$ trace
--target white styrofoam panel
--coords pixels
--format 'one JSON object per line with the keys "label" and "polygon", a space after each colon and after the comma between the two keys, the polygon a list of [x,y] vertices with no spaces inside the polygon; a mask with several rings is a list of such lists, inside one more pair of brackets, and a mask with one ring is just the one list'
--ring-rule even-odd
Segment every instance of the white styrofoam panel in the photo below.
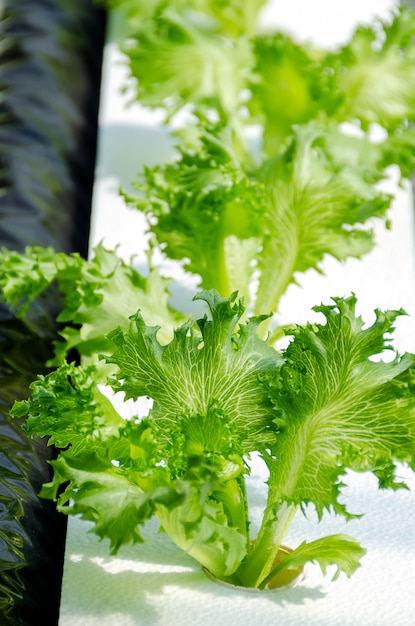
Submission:
{"label": "white styrofoam panel", "polygon": [[[412,491],[379,492],[372,476],[350,475],[346,496],[354,512],[366,512],[364,518],[350,523],[328,516],[318,525],[314,519],[297,518],[288,536],[294,546],[302,540],[344,531],[358,538],[368,549],[363,566],[350,580],[344,577],[333,583],[320,577],[317,568],[310,567],[304,584],[289,591],[263,595],[240,591],[231,592],[207,579],[195,561],[179,550],[165,535],[157,535],[144,545],[123,547],[116,557],[109,557],[108,542],[100,542],[89,532],[89,524],[72,518],[69,523],[62,596],[60,626],[209,626],[225,624],[229,626],[265,626],[282,623],[286,626],[369,626],[412,625],[415,612],[415,595],[412,590],[415,573],[415,526],[414,477],[403,469]],[[106,50],[101,105],[99,155],[95,187],[91,248],[101,239],[109,247],[119,246],[119,252],[125,259],[136,254],[138,264],[145,264],[144,220],[140,215],[126,208],[116,193],[120,184],[127,185],[144,164],[161,163],[173,156],[174,144],[166,128],[160,127],[160,115],[134,104],[127,109],[120,89],[125,79],[125,69],[113,43]],[[281,322],[304,322],[312,316],[311,307],[334,296],[346,295],[353,291],[358,295],[360,311],[369,323],[372,319],[374,308],[405,308],[410,315],[398,323],[396,344],[399,350],[415,351],[415,291],[412,196],[409,188],[398,189],[393,171],[386,186],[397,194],[391,213],[392,231],[377,228],[378,247],[362,261],[351,260],[342,265],[328,258],[324,264],[325,276],[310,271],[301,280],[301,286],[291,286],[281,302]],[[285,2],[273,1],[264,12],[262,20],[264,28],[272,21],[302,40],[312,40],[320,45],[336,45],[348,37],[358,21],[366,21],[375,15],[387,16],[396,3],[384,0],[314,0],[292,0]],[[249,483],[249,494],[255,527],[264,499],[264,467],[254,459],[254,471]],[[186,280],[178,271],[178,280]]]}

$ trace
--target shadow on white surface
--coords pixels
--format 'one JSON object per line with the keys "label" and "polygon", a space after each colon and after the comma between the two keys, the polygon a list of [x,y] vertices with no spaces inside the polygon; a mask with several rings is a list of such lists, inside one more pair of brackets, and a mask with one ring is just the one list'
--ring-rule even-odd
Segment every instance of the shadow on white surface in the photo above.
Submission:
{"label": "shadow on white surface", "polygon": [[[280,626],[413,626],[415,611],[413,584],[415,577],[415,476],[407,472],[412,491],[395,493],[378,491],[371,476],[354,475],[346,493],[351,511],[366,513],[364,518],[347,523],[341,519],[328,516],[318,525],[312,514],[309,519],[299,517],[287,542],[292,545],[330,533],[345,532],[354,536],[369,550],[361,568],[350,580],[343,576],[335,583],[323,582],[312,568],[303,586],[261,598],[249,592],[230,592],[206,579],[199,565],[181,551],[164,535],[157,535],[144,545],[124,547],[117,556],[109,557],[109,544],[88,533],[90,524],[71,518],[69,524],[60,626]],[[397,349],[415,351],[415,272],[412,199],[407,191],[400,189],[391,213],[393,231],[379,230],[379,246],[362,262],[353,259],[342,265],[330,259],[325,262],[326,277],[310,272],[302,281],[304,288],[292,285],[282,302],[280,323],[302,323],[309,319],[311,307],[330,298],[356,292],[364,319],[376,308],[405,308],[411,316],[400,321],[397,333]],[[136,264],[145,267],[145,222],[144,217],[127,208],[118,196],[119,184],[128,186],[145,164],[151,166],[174,158],[174,142],[167,127],[140,123],[143,113],[136,105],[125,112],[123,100],[117,98],[116,93],[124,75],[122,69],[107,62],[108,79],[103,105],[98,169],[94,197],[94,218],[90,246],[101,240],[109,247],[120,245],[119,252],[124,259],[136,254]],[[277,9],[278,1],[269,10],[270,17],[277,15],[283,29],[295,32],[300,40],[313,39],[322,46],[345,40],[359,19],[367,20],[372,13],[386,14],[397,3],[386,0],[350,1],[330,0],[316,4],[297,0],[285,3],[281,12]],[[179,308],[190,311],[192,288],[178,284],[174,288],[174,302]],[[263,506],[261,480],[254,478],[251,513],[259,519]],[[387,561],[392,568],[384,569]],[[109,47],[109,57],[115,53]]]}
{"label": "shadow on white surface", "polygon": [[[166,623],[182,625],[186,614],[182,607],[188,603],[194,608],[187,612],[189,617],[193,614],[192,624],[214,624],[210,619],[221,620],[230,609],[238,615],[238,624],[244,624],[241,609],[247,601],[252,608],[252,601],[273,614],[273,609],[290,605],[302,606],[307,602],[323,598],[325,593],[322,589],[304,586],[282,591],[268,592],[259,597],[249,592],[227,589],[208,580],[198,564],[175,546],[166,535],[152,537],[151,542],[138,546],[124,547],[117,556],[110,557],[108,542],[102,542],[87,532],[90,524],[75,518],[70,520],[71,531],[66,556],[65,571],[66,581],[65,598],[73,600],[62,604],[60,626],[87,626],[105,618],[105,623],[113,625],[142,624],[146,626],[159,626]],[[171,622],[167,621],[165,613],[159,614],[162,606],[171,606]],[[209,611],[209,620],[200,622],[200,612],[203,607]]]}
{"label": "shadow on white surface", "polygon": [[[397,492],[379,491],[374,476],[362,474],[351,474],[344,498],[352,512],[365,512],[364,518],[347,522],[341,518],[327,515],[319,525],[311,513],[309,519],[299,515],[286,542],[294,547],[304,539],[311,540],[325,534],[344,532],[356,537],[368,550],[360,569],[348,580],[343,574],[337,582],[331,583],[332,569],[324,579],[317,566],[309,565],[305,579],[297,588],[262,594],[228,589],[207,579],[198,564],[180,549],[165,534],[157,534],[157,523],[150,521],[144,533],[148,540],[144,544],[124,546],[116,556],[109,556],[109,541],[101,541],[90,532],[91,524],[76,518],[70,518],[65,567],[60,626],[94,626],[101,624],[116,626],[223,626],[265,626],[282,623],[286,626],[314,625],[319,626],[389,626],[393,624],[412,626],[415,609],[415,598],[411,592],[412,582],[415,578],[415,538],[414,533],[415,503],[412,492],[404,491]],[[265,495],[261,471],[251,485],[251,504],[259,511]],[[402,474],[413,490],[415,479],[409,470],[402,468]]]}

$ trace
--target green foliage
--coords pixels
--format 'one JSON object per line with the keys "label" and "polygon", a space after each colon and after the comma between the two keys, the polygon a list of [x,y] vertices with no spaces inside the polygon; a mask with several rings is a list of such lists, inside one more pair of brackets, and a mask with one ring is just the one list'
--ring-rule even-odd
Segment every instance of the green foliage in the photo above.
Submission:
{"label": "green foliage", "polygon": [[[202,290],[194,298],[203,301],[211,313],[196,321],[184,318],[169,305],[169,283],[151,263],[147,277],[99,245],[91,261],[41,248],[28,248],[25,254],[0,251],[2,297],[21,317],[28,316],[37,299],[55,285],[61,296],[61,341],[56,343],[53,364],[59,367],[31,384],[32,398],[15,404],[11,415],[25,420],[27,434],[45,436],[61,451],[54,463],[54,479],[42,489],[42,495],[57,501],[58,509],[93,521],[98,536],[109,539],[114,554],[125,542],[142,542],[141,528],[154,515],[174,542],[219,578],[249,587],[265,588],[277,570],[297,568],[310,561],[350,576],[359,565],[365,549],[347,535],[334,535],[299,544],[275,569],[274,560],[296,511],[313,506],[319,518],[327,511],[354,517],[340,498],[348,470],[374,473],[382,489],[406,488],[395,476],[400,463],[415,469],[415,354],[383,359],[399,311],[376,312],[376,321],[367,328],[356,314],[354,295],[316,308],[326,322],[291,328],[289,346],[279,353],[267,337],[267,326],[288,286],[309,269],[320,271],[326,254],[341,261],[366,254],[374,247],[373,220],[385,220],[392,197],[378,190],[393,164],[406,179],[414,173],[415,64],[415,13],[407,7],[396,11],[390,20],[358,28],[348,43],[331,52],[299,44],[281,33],[259,34],[257,23],[263,0],[151,0],[104,0],[120,19],[116,31],[136,88],[136,97],[143,106],[164,110],[166,123],[183,111],[189,120],[176,133],[180,141],[175,162],[147,169],[124,200],[147,215],[152,245],[199,277]],[[252,452],[260,455],[270,470],[262,523],[252,549],[245,481]],[[122,418],[104,393],[110,387],[130,401],[152,399],[147,417]],[[65,361],[74,348],[82,358],[79,367]]]}
{"label": "green foliage", "polygon": [[136,37],[128,39],[121,48],[128,58],[131,74],[138,80],[137,94],[141,104],[152,107],[165,106],[171,115],[189,102],[193,102],[203,107],[212,107],[224,112],[226,116],[233,115],[241,103],[240,97],[248,79],[252,65],[250,45],[245,36],[241,36],[234,40],[224,38],[216,29],[214,23],[197,19],[198,12],[192,20],[193,10],[189,13],[180,13],[172,7],[168,6],[153,19],[144,22]]}
{"label": "green foliage", "polygon": [[[142,540],[138,527],[155,514],[172,539],[217,576],[248,586],[264,586],[273,570],[272,563],[291,519],[299,507],[312,504],[320,517],[325,509],[351,516],[338,499],[346,469],[374,472],[382,488],[404,487],[394,479],[395,466],[402,461],[415,468],[415,355],[397,356],[390,362],[372,359],[390,347],[388,338],[401,311],[377,312],[374,324],[366,328],[354,312],[355,298],[336,299],[334,304],[316,308],[326,316],[326,323],[293,328],[291,344],[280,354],[255,333],[263,318],[252,318],[241,324],[244,309],[236,294],[225,300],[213,290],[197,295],[208,304],[211,316],[180,326],[167,346],[157,342],[157,327],[147,326],[139,314],[132,316],[128,330],[119,327],[108,336],[114,350],[105,359],[114,369],[106,383],[129,399],[152,398],[153,405],[146,419],[123,420],[97,387],[102,375],[98,367],[66,365],[32,383],[32,399],[14,404],[13,415],[21,418],[27,414],[26,431],[49,436],[63,451],[54,463],[54,480],[43,488],[43,496],[57,499],[59,509],[95,521],[98,536],[109,538],[114,552],[125,542]],[[350,576],[364,551],[355,540],[343,536],[325,538],[293,550],[282,567],[295,567],[307,561],[317,561],[323,569],[333,564]],[[269,466],[268,496],[261,529],[250,552],[249,519],[244,480],[250,452],[258,452]]]}
{"label": "green foliage", "polygon": [[0,262],[2,269],[0,276],[0,286],[3,300],[12,306],[17,316],[24,317],[35,300],[53,284],[57,283],[62,299],[58,320],[62,325],[61,333],[63,341],[55,342],[55,357],[50,364],[56,365],[62,362],[70,350],[75,349],[86,359],[95,359],[98,353],[107,351],[109,345],[105,335],[118,324],[128,327],[128,316],[134,314],[139,307],[145,318],[163,324],[165,342],[169,339],[180,314],[168,305],[170,294],[168,290],[169,281],[161,276],[157,268],[151,269],[147,277],[142,276],[133,266],[122,261],[115,252],[98,245],[91,260],[82,259],[78,254],[56,253],[52,248],[28,247],[23,255],[3,248],[0,252]]}
{"label": "green foliage", "polygon": [[365,225],[373,218],[384,219],[392,197],[381,192],[373,185],[384,177],[384,146],[344,134],[334,125],[321,125],[313,122],[295,127],[291,138],[276,157],[265,160],[259,168],[245,169],[233,152],[232,135],[227,128],[210,127],[201,133],[198,140],[199,151],[183,151],[180,159],[173,163],[144,171],[144,181],[136,184],[138,195],[126,195],[127,202],[150,215],[150,228],[168,257],[183,261],[185,268],[200,276],[202,288],[218,288],[223,295],[229,295],[237,289],[249,303],[254,272],[259,272],[259,281],[252,309],[258,314],[277,310],[280,297],[299,274],[311,268],[319,270],[324,256],[329,254],[340,260],[362,256],[371,250],[374,244],[373,231]]}
{"label": "green foliage", "polygon": [[317,562],[322,571],[326,575],[327,567],[335,565],[337,568],[332,580],[336,580],[342,571],[349,577],[353,574],[360,565],[360,560],[367,552],[354,540],[346,535],[339,534],[318,539],[309,543],[303,542],[294,550],[276,567],[275,567],[261,584],[260,588],[266,588],[266,586],[278,572],[286,568],[295,570],[301,567],[308,562]]}
{"label": "green foliage", "polygon": [[[273,440],[274,436],[269,431],[272,425],[271,406],[264,389],[258,385],[258,379],[274,369],[280,358],[276,351],[258,338],[256,330],[263,318],[252,318],[235,333],[235,326],[244,311],[241,302],[236,302],[236,293],[229,299],[223,299],[213,290],[197,296],[208,303],[213,318],[209,321],[206,317],[198,321],[199,332],[192,331],[191,322],[177,328],[173,341],[162,347],[156,339],[156,328],[146,326],[140,315],[133,317],[127,334],[119,329],[110,334],[110,339],[119,347],[107,361],[117,366],[117,378],[113,384],[114,391],[123,391],[127,398],[137,399],[142,396],[150,396],[154,401],[152,416],[157,423],[164,437],[168,437],[172,424],[178,423],[179,430],[188,432],[192,423],[192,432],[207,440],[211,438],[208,434],[203,419],[207,412],[216,414],[215,423],[220,426],[217,443],[229,441],[229,451],[233,450],[234,444],[244,455]],[[189,416],[199,415],[197,430],[193,419],[187,422]]]}
{"label": "green foliage", "polygon": [[[293,339],[284,354],[286,361],[279,373],[278,380],[271,381],[270,392],[280,413],[281,432],[275,444],[271,448],[268,463],[273,476],[274,497],[298,504],[312,501],[321,517],[324,508],[334,508],[336,512],[346,513],[346,509],[337,499],[338,477],[344,474],[346,468],[358,471],[371,471],[378,475],[381,487],[393,487],[395,464],[403,461],[414,464],[415,436],[413,385],[414,355],[397,356],[390,362],[374,361],[373,357],[391,346],[385,345],[385,333],[391,333],[394,319],[403,312],[376,312],[376,322],[363,330],[363,321],[355,315],[355,298],[336,299],[334,305],[315,307],[327,317],[324,325],[314,324],[292,330]],[[284,458],[288,465],[280,461]]]}

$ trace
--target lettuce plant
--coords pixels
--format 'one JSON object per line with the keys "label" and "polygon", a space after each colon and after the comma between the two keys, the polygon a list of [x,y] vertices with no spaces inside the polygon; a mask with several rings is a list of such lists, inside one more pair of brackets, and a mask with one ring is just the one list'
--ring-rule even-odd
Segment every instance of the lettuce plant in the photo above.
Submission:
{"label": "lettuce plant", "polygon": [[[263,587],[272,576],[273,561],[297,509],[313,504],[320,518],[326,509],[348,517],[352,515],[339,500],[345,470],[373,471],[383,489],[401,487],[394,475],[399,461],[414,466],[415,440],[415,355],[396,356],[391,362],[373,361],[372,356],[382,353],[399,311],[377,312],[375,323],[367,329],[355,314],[355,298],[337,299],[331,305],[319,307],[327,322],[292,329],[293,341],[281,352],[258,337],[257,328],[265,319],[257,316],[240,323],[244,308],[236,294],[224,300],[213,290],[198,294],[209,306],[210,316],[178,326],[170,343],[161,344],[157,337],[158,327],[147,326],[140,313],[131,316],[128,329],[118,327],[107,336],[112,348],[104,361],[113,367],[104,381],[96,365],[82,366],[67,363],[32,384],[32,399],[15,403],[12,416],[28,418],[24,427],[29,434],[49,435],[50,443],[62,449],[57,460],[52,462],[55,471],[53,481],[43,487],[42,495],[58,500],[58,509],[94,521],[97,535],[109,538],[114,552],[127,541],[142,541],[138,526],[154,515],[173,540],[216,576],[243,586]],[[289,568],[310,560],[319,562],[323,570],[330,564],[351,575],[364,551],[355,540],[344,535],[334,535],[301,545],[289,555],[285,566]],[[270,470],[262,525],[250,551],[249,517],[245,481],[249,457],[254,451],[260,455]],[[153,405],[146,419],[123,420],[97,386],[97,380],[125,394],[126,399],[152,398]]]}
{"label": "lettuce plant", "polygon": [[[261,34],[256,25],[263,0],[152,0],[108,0],[108,5],[120,17],[121,46],[137,85],[137,97],[144,106],[164,109],[166,122],[187,111],[187,121],[177,134],[179,142],[176,161],[145,170],[135,182],[136,192],[122,192],[128,204],[146,213],[153,247],[200,278],[195,298],[207,311],[197,320],[171,306],[169,283],[150,255],[147,276],[99,244],[89,260],[41,248],[30,248],[23,254],[2,250],[0,284],[4,300],[23,317],[53,283],[61,293],[60,338],[49,371],[31,384],[32,397],[15,403],[12,412],[30,436],[45,436],[59,449],[52,481],[43,487],[42,496],[55,500],[60,511],[92,521],[99,537],[109,539],[114,554],[127,542],[143,542],[142,527],[154,516],[171,539],[217,578],[246,587],[266,588],[278,571],[296,569],[311,561],[351,576],[366,550],[350,535],[336,534],[299,544],[276,565],[276,559],[295,514],[313,506],[319,519],[327,512],[354,518],[342,497],[347,471],[374,473],[382,490],[407,487],[397,476],[402,462],[415,470],[415,355],[395,353],[391,340],[395,321],[404,311],[376,311],[376,320],[368,327],[357,314],[354,294],[314,307],[324,321],[278,330],[271,321],[288,286],[309,269],[320,271],[326,254],[341,261],[366,254],[374,247],[373,219],[389,225],[387,212],[393,198],[378,189],[393,165],[403,180],[414,172],[415,66],[415,12],[405,7],[387,21],[359,27],[349,43],[332,52],[298,44],[281,33]],[[257,536],[252,537],[246,484],[253,454],[260,457],[268,469],[262,520]],[[125,418],[109,400],[108,389],[133,401],[151,399],[149,413]],[[282,349],[276,340],[284,331],[289,343]],[[74,349],[80,357],[80,365],[70,361]],[[257,131],[256,142],[249,140],[253,129]]]}

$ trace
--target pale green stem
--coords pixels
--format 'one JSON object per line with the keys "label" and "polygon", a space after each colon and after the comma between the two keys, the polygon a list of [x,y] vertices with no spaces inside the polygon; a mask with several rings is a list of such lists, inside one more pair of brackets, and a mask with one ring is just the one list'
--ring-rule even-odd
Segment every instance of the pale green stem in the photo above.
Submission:
{"label": "pale green stem", "polygon": [[214,498],[222,502],[229,521],[229,526],[236,528],[247,537],[247,546],[249,550],[249,530],[247,506],[247,502],[246,487],[244,477],[242,476],[235,479],[228,480],[220,491],[213,491]]}
{"label": "pale green stem", "polygon": [[265,514],[261,528],[252,551],[239,568],[236,573],[241,585],[248,587],[259,587],[263,581],[272,570],[274,561],[280,546],[291,522],[298,509],[298,505],[283,503],[278,512],[278,517],[272,522],[272,518],[276,514],[268,509],[268,513]]}
{"label": "pale green stem", "polygon": [[[179,547],[191,556],[218,578],[226,578],[226,567],[220,545],[216,545],[195,540],[187,535],[184,524],[183,513],[180,506],[170,509],[163,506],[156,506],[157,515],[164,530]],[[229,522],[229,527],[236,528],[246,539],[247,551],[249,547],[249,530],[245,482],[242,476],[225,482],[221,490],[217,490],[212,493],[213,497],[222,503]]]}

